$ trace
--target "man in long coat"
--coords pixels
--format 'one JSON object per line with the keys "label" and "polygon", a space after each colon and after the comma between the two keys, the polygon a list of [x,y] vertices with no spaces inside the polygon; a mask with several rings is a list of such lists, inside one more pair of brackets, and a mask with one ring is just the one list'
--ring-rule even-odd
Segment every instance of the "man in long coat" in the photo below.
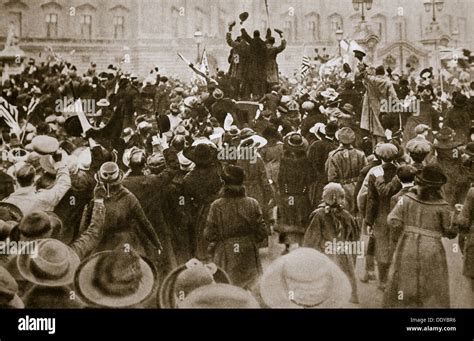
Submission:
{"label": "man in long coat", "polygon": [[329,182],[335,182],[341,184],[346,194],[346,208],[351,214],[355,214],[356,211],[354,199],[354,190],[361,170],[367,163],[365,155],[362,151],[355,149],[352,145],[355,141],[355,133],[351,128],[345,127],[337,131],[337,137],[341,143],[339,147],[330,153],[326,162],[326,166]]}
{"label": "man in long coat", "polygon": [[375,73],[370,70],[363,71],[364,81],[367,91],[364,96],[360,127],[365,130],[369,131],[374,137],[377,142],[381,141],[385,136],[384,130],[381,123],[380,118],[382,101],[397,100],[397,95],[392,83],[385,75],[384,69],[379,67]]}
{"label": "man in long coat", "polygon": [[309,194],[312,207],[316,207],[320,202],[324,186],[328,183],[327,175],[325,166],[329,153],[337,148],[337,142],[334,136],[337,129],[337,124],[334,122],[330,122],[325,128],[325,134],[321,134],[321,139],[316,141],[311,144],[308,150],[308,160],[311,166],[312,182],[310,186]]}
{"label": "man in long coat", "polygon": [[281,42],[279,46],[274,46],[275,42],[275,38],[270,36],[267,40],[266,48],[266,65],[265,69],[267,76],[267,92],[275,85],[279,83],[279,73],[278,64],[276,60],[278,55],[285,50],[286,46],[286,41],[280,32]]}
{"label": "man in long coat", "polygon": [[442,237],[452,239],[457,236],[457,231],[452,225],[452,213],[448,203],[443,199],[440,193],[440,188],[446,181],[446,177],[437,166],[429,165],[416,177],[417,187],[411,192],[402,197],[388,216],[388,222],[392,228],[401,229],[402,233],[395,252],[389,274],[383,302],[383,307],[408,308],[450,308],[450,303],[448,268],[445,250],[442,241]]}
{"label": "man in long coat", "polygon": [[229,276],[233,284],[245,288],[252,289],[262,271],[258,248],[258,243],[264,240],[267,236],[267,231],[260,206],[256,200],[245,195],[245,188],[243,184],[245,176],[243,169],[237,166],[229,165],[224,170],[222,176],[225,183],[221,197],[212,203],[209,210],[204,236],[212,245],[214,262],[225,270]]}
{"label": "man in long coat", "polygon": [[243,84],[248,76],[248,60],[250,51],[250,47],[248,43],[240,36],[233,40],[232,37],[232,29],[235,24],[234,22],[233,24],[229,25],[229,30],[226,35],[226,39],[227,43],[232,49],[229,57],[230,67],[228,73],[231,79],[234,88],[235,94],[239,97],[243,95],[243,85],[248,86],[248,84]]}
{"label": "man in long coat", "polygon": [[382,161],[382,165],[375,168],[369,176],[365,219],[368,229],[374,232],[375,244],[375,256],[377,263],[379,274],[379,288],[383,290],[386,282],[391,259],[390,254],[390,234],[389,227],[387,223],[387,217],[390,212],[390,203],[391,197],[397,193],[402,187],[395,177],[396,175],[397,167],[393,162],[397,156],[398,150],[393,144],[378,144],[376,153]]}

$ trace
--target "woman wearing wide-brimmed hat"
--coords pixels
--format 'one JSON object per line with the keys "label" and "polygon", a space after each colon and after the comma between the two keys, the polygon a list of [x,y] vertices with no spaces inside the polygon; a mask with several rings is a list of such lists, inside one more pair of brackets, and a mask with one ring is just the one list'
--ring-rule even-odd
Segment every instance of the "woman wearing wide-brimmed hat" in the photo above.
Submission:
{"label": "woman wearing wide-brimmed hat", "polygon": [[[392,228],[402,231],[391,265],[383,302],[383,307],[416,308],[450,308],[450,302],[448,269],[445,249],[441,239],[446,237],[451,239],[457,236],[457,231],[451,227],[452,215],[449,205],[443,198],[441,194],[441,188],[447,181],[447,177],[437,165],[428,165],[417,175],[415,181],[417,186],[409,193],[403,196],[388,216],[388,222]],[[400,299],[400,293],[403,293],[403,299]]]}
{"label": "woman wearing wide-brimmed hat", "polygon": [[284,154],[280,164],[278,183],[279,192],[278,197],[278,224],[276,229],[280,234],[280,241],[286,245],[286,253],[292,244],[301,244],[305,230],[309,222],[309,215],[311,211],[311,204],[309,200],[309,187],[311,183],[311,171],[309,162],[306,156],[307,147],[307,143],[300,133],[291,133],[284,137]]}

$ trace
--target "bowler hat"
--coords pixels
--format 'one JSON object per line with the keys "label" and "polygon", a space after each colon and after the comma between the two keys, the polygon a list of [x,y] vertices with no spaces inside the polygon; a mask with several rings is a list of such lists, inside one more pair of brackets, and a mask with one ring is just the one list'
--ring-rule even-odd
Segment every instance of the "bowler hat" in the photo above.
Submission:
{"label": "bowler hat", "polygon": [[239,15],[239,18],[242,24],[244,22],[248,19],[249,16],[249,13],[248,12],[244,12]]}
{"label": "bowler hat", "polygon": [[439,187],[443,185],[447,182],[447,178],[440,167],[436,165],[426,165],[416,177],[417,182],[421,185]]}
{"label": "bowler hat", "polygon": [[284,138],[284,147],[286,150],[293,151],[306,151],[308,144],[301,134],[296,132],[294,132],[287,134]]}

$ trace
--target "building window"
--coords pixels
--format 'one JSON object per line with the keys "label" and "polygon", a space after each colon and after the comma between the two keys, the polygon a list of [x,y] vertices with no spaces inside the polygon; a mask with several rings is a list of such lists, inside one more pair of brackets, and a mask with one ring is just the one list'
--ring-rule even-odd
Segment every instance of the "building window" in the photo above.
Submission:
{"label": "building window", "polygon": [[318,34],[317,26],[316,21],[309,21],[308,24],[308,35],[312,41],[316,41],[319,39]]}
{"label": "building window", "polygon": [[81,15],[80,20],[81,32],[81,36],[84,38],[90,39],[92,36],[92,16],[90,15]]}
{"label": "building window", "polygon": [[10,25],[12,28],[13,29],[14,28],[15,35],[18,39],[19,38],[22,36],[22,13],[20,12],[10,12]]}
{"label": "building window", "polygon": [[114,38],[117,39],[123,39],[124,37],[124,16],[115,16],[114,19]]}
{"label": "building window", "polygon": [[46,34],[48,38],[52,38],[57,37],[58,33],[58,15],[56,14],[47,14],[46,17],[46,26],[47,30]]}

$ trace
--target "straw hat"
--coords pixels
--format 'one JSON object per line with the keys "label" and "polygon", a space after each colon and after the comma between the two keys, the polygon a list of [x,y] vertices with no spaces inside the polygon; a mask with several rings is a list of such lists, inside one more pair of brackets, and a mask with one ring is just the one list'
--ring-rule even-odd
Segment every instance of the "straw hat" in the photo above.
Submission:
{"label": "straw hat", "polygon": [[157,278],[157,273],[153,264],[147,259],[142,257],[132,250],[129,252],[125,252],[121,249],[116,250],[100,252],[88,258],[82,262],[76,272],[74,281],[78,294],[85,302],[94,306],[116,308],[123,308],[135,306],[147,300],[154,291]]}
{"label": "straw hat", "polygon": [[347,306],[351,296],[351,286],[347,277],[339,267],[325,255],[311,248],[299,248],[279,258],[270,265],[263,275],[260,284],[260,293],[265,304],[272,308],[339,308]]}
{"label": "straw hat", "polygon": [[21,251],[17,258],[17,264],[20,274],[27,280],[32,283],[43,286],[61,286],[71,284],[74,278],[74,274],[80,263],[79,257],[70,247],[56,239],[43,239],[38,241],[36,246],[37,250],[37,255],[36,257]]}

